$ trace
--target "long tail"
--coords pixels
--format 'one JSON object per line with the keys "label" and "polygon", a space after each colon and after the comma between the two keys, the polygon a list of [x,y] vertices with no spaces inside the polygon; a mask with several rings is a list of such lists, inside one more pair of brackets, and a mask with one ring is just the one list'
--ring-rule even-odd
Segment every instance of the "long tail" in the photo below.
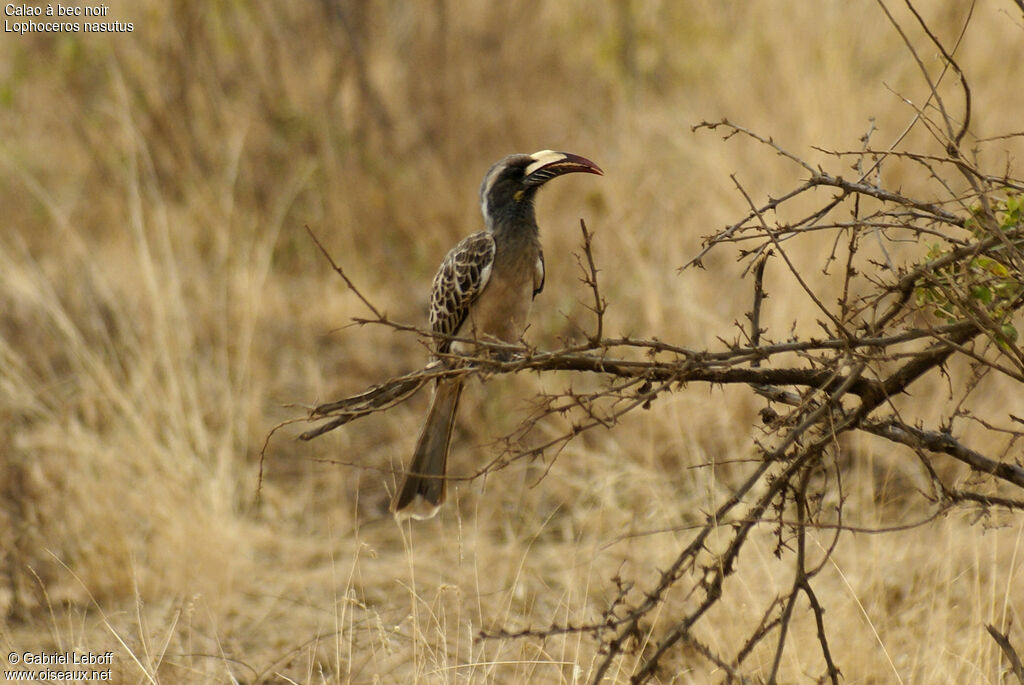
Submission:
{"label": "long tail", "polygon": [[418,439],[412,460],[407,471],[401,488],[392,503],[391,510],[397,519],[401,520],[406,518],[427,519],[435,515],[444,501],[446,492],[445,470],[454,420],[462,388],[463,378],[444,379],[437,382],[428,416]]}

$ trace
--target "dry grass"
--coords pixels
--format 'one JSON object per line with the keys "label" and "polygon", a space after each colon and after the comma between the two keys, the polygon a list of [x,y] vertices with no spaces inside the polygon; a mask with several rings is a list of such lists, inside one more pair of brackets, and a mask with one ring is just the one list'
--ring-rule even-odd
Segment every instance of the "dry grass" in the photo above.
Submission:
{"label": "dry grass", "polygon": [[[759,198],[789,187],[798,172],[756,145],[689,132],[698,121],[728,116],[817,161],[812,145],[853,150],[872,117],[886,145],[913,117],[896,93],[921,103],[928,92],[894,31],[872,3],[432,3],[274,3],[113,3],[111,13],[137,27],[127,36],[6,36],[0,47],[0,485],[1,643],[8,651],[115,651],[114,676],[124,682],[586,682],[600,656],[589,636],[478,640],[479,631],[595,621],[615,595],[614,575],[645,586],[687,540],[687,529],[729,488],[734,466],[706,467],[750,456],[759,405],[742,391],[694,386],[615,428],[575,441],[550,465],[519,462],[482,482],[460,483],[438,519],[400,530],[386,511],[396,466],[408,456],[425,404],[424,398],[306,445],[279,435],[270,443],[259,504],[255,503],[259,451],[271,426],[301,412],[283,405],[328,399],[420,365],[426,355],[415,337],[344,324],[363,312],[305,236],[308,223],[371,299],[399,321],[422,322],[427,285],[447,246],[479,224],[476,188],[489,163],[508,152],[552,148],[582,153],[603,165],[607,177],[559,180],[538,202],[550,278],[528,337],[546,347],[588,325],[587,290],[577,279],[578,216],[595,231],[611,334],[639,334],[701,348],[733,336],[751,297],[739,264],[713,257],[704,271],[676,272],[709,234],[745,211],[730,172]],[[845,535],[817,586],[846,683],[1003,683],[1001,655],[983,627],[993,622],[1024,646],[1024,526],[1019,516],[980,518],[965,510],[908,530]],[[1024,24],[1013,2],[980,0],[957,55],[973,86],[977,138],[1021,129]],[[848,446],[848,515],[855,526],[874,527],[925,520],[914,458],[866,441]],[[750,545],[726,587],[735,599],[700,623],[702,641],[729,654],[791,577],[767,530]],[[469,473],[526,411],[536,389],[565,383],[517,375],[468,388],[454,442],[454,471]],[[823,671],[811,617],[799,606],[781,672],[786,682],[802,682]],[[777,332],[814,327],[814,309],[781,281],[769,283],[765,325]],[[705,661],[683,650],[669,658],[658,682],[719,682]],[[952,45],[969,9],[952,1],[928,4],[928,18],[941,39]],[[993,388],[978,406],[1024,416],[1021,389]],[[672,595],[647,630],[656,637],[691,598]],[[1022,146],[1009,141],[991,152],[1017,164]],[[893,166],[889,185],[913,187],[914,176]],[[611,676],[627,683],[633,663],[626,657]],[[922,389],[915,403],[943,396],[939,387]],[[768,672],[768,650],[747,663]]]}

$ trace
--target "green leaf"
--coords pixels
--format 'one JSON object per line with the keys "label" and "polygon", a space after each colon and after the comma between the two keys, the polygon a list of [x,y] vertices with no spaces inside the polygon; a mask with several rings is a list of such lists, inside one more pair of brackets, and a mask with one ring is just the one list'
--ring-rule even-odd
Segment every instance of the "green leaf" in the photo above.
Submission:
{"label": "green leaf", "polygon": [[986,286],[974,286],[971,290],[971,297],[987,305],[991,304],[993,300],[992,290]]}

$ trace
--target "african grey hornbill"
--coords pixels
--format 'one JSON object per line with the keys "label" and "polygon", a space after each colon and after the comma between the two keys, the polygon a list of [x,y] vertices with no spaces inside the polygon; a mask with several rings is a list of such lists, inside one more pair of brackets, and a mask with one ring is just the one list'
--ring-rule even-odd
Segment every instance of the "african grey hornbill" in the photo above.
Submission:
{"label": "african grey hornbill", "polygon": [[[479,191],[485,230],[467,236],[446,255],[433,281],[429,317],[436,353],[470,355],[478,352],[471,343],[452,341],[451,337],[517,343],[523,334],[532,300],[543,289],[545,270],[533,202],[538,189],[554,177],[573,172],[604,173],[596,164],[582,157],[567,153],[544,150],[531,154],[515,154],[500,160],[486,174]],[[437,380],[431,406],[402,485],[391,507],[397,519],[434,517],[444,500],[446,489],[445,470],[454,418],[462,388],[462,377]]]}

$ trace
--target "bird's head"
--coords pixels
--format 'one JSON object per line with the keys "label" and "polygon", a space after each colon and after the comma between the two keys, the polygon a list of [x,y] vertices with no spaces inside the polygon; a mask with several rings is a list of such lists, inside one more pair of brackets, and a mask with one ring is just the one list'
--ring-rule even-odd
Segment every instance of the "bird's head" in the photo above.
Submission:
{"label": "bird's head", "polygon": [[486,225],[493,228],[495,223],[507,219],[527,216],[532,219],[533,201],[537,189],[553,178],[567,173],[582,172],[604,175],[602,170],[590,160],[574,154],[549,150],[544,150],[531,154],[513,154],[494,164],[485,176],[480,189],[481,206]]}

